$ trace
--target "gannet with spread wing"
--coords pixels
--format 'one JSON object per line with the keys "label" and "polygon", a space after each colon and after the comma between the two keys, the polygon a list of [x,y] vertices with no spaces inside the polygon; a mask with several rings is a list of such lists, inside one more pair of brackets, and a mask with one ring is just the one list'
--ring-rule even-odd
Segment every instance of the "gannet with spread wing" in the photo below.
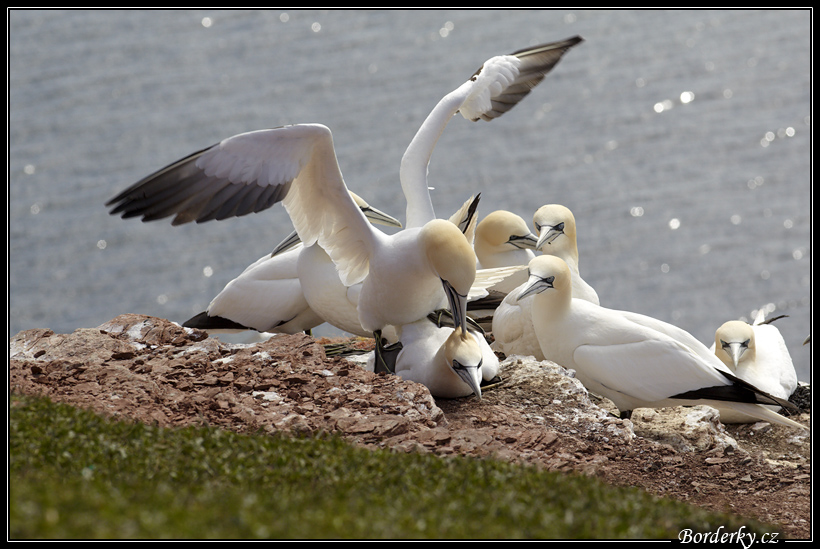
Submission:
{"label": "gannet with spread wing", "polygon": [[554,67],[564,53],[583,39],[576,37],[564,41],[538,46],[488,60],[469,80],[444,97],[430,113],[405,152],[400,167],[400,181],[407,203],[405,228],[390,236],[371,226],[348,193],[335,154],[331,131],[321,124],[296,125],[239,134],[174,163],[136,183],[108,203],[116,205],[111,214],[122,212],[124,217],[142,216],[144,221],[175,215],[174,224],[232,217],[263,210],[281,200],[304,246],[319,244],[332,259],[345,286],[363,282],[358,302],[359,323],[380,340],[380,330],[389,325],[404,325],[423,318],[433,310],[449,305],[457,328],[463,327],[466,314],[466,297],[475,278],[475,255],[465,237],[452,223],[435,218],[427,182],[427,167],[436,143],[451,117],[459,111],[467,120],[491,120],[513,108]]}

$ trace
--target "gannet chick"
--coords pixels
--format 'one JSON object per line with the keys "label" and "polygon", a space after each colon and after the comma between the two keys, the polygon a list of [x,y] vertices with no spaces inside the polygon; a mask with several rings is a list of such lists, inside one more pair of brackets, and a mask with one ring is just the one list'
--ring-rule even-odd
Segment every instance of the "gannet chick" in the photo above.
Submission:
{"label": "gannet chick", "polygon": [[797,387],[797,375],[783,337],[774,325],[757,323],[752,325],[739,320],[726,322],[715,331],[715,355],[740,378],[779,398],[788,399]]}
{"label": "gannet chick", "polygon": [[533,295],[532,320],[545,358],[576,371],[577,377],[588,390],[611,400],[622,413],[643,407],[655,408],[684,405],[705,405],[728,408],[762,420],[803,429],[802,425],[778,414],[760,404],[780,405],[795,410],[790,403],[766,393],[726,371],[725,366],[712,354],[701,354],[666,334],[648,327],[617,311],[601,307],[585,300],[572,298],[571,271],[565,262],[556,256],[542,255],[532,260],[529,267],[530,277],[520,296]]}
{"label": "gannet chick", "polygon": [[[205,311],[187,320],[182,326],[201,329],[214,333],[248,330],[290,334],[309,330],[326,322],[350,333],[364,335],[357,321],[355,304],[342,295],[358,292],[342,284],[334,266],[325,252],[317,245],[305,248],[292,236],[286,239],[270,254],[264,256],[248,267],[216,296]],[[350,191],[351,196],[370,222],[400,228],[402,224],[391,216],[369,205],[364,199]]]}
{"label": "gannet chick", "polygon": [[[409,324],[448,304],[455,317],[457,329],[465,324],[465,304],[476,266],[475,254],[463,234],[450,222],[435,219],[427,178],[429,161],[438,138],[457,111],[469,120],[491,120],[510,110],[537,85],[569,49],[583,40],[579,36],[559,42],[546,44],[489,59],[470,79],[441,99],[422,124],[402,157],[399,178],[407,203],[405,229],[389,236],[371,226],[349,195],[337,162],[330,129],[319,124],[305,124],[239,134],[191,155],[147,177],[113,198],[108,204],[116,204],[111,213],[123,213],[123,217],[142,216],[144,221],[175,215],[174,223],[220,219],[263,210],[281,200],[302,242],[306,247],[318,243],[331,257],[345,286],[363,282],[357,308],[361,325],[380,342],[382,328]],[[464,245],[469,252],[471,267],[462,266]]]}
{"label": "gannet chick", "polygon": [[475,394],[480,400],[482,380],[490,381],[498,374],[499,363],[497,358],[481,335],[447,327],[439,327],[428,319],[423,319],[402,327],[400,339],[401,347],[396,359],[395,373],[404,379],[415,381],[426,386],[434,397],[447,398],[458,398]]}

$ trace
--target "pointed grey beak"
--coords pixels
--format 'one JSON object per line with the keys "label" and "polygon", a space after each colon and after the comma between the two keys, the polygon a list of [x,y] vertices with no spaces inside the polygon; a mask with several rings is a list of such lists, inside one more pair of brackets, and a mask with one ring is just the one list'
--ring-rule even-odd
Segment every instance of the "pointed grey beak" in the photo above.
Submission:
{"label": "pointed grey beak", "polygon": [[538,241],[534,234],[529,233],[523,236],[515,235],[511,236],[508,243],[519,249],[536,249],[536,245]]}
{"label": "pointed grey beak", "polygon": [[721,340],[722,347],[727,354],[731,357],[735,371],[737,368],[741,358],[748,348],[749,339],[743,342],[733,342],[727,343]]}
{"label": "pointed grey beak", "polygon": [[546,278],[541,278],[530,274],[527,285],[519,295],[516,301],[519,301],[527,296],[536,294],[548,289],[553,288],[554,277],[550,276]]}
{"label": "pointed grey beak", "polygon": [[442,284],[449,303],[450,309],[454,322],[454,329],[458,329],[461,328],[463,332],[467,332],[465,324],[467,316],[466,312],[467,306],[467,296],[459,294],[455,289],[448,281],[442,280]]}
{"label": "pointed grey beak", "polygon": [[367,219],[372,223],[401,228],[402,226],[401,222],[391,216],[372,207],[369,206],[361,209]]}
{"label": "pointed grey beak", "polygon": [[551,244],[555,239],[564,234],[564,223],[563,222],[554,226],[544,225],[539,228],[539,237],[535,248],[539,250],[546,244]]}
{"label": "pointed grey beak", "polygon": [[293,231],[292,233],[276,246],[270,256],[273,257],[283,252],[288,250],[301,242],[301,240],[296,231]]}
{"label": "pointed grey beak", "polygon": [[452,367],[454,371],[472,390],[475,395],[481,400],[480,378],[481,376],[481,362],[477,365],[463,365],[454,359]]}

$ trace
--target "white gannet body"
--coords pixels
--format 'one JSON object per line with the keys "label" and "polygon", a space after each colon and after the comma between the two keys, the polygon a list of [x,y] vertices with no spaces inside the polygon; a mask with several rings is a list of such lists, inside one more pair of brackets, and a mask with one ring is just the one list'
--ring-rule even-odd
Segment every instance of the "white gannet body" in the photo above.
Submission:
{"label": "white gannet body", "polygon": [[481,399],[481,381],[491,381],[497,374],[499,369],[499,361],[482,335],[438,325],[426,318],[402,327],[400,339],[402,347],[396,358],[395,373],[404,379],[415,381],[426,386],[434,397],[447,398],[458,398],[474,394]]}
{"label": "white gannet body", "polygon": [[713,355],[698,353],[677,339],[636,322],[620,312],[595,305],[585,300],[572,298],[571,271],[565,262],[556,256],[542,255],[532,260],[529,267],[530,279],[521,296],[534,295],[532,315],[537,336],[546,358],[575,371],[579,380],[592,392],[610,399],[622,413],[643,407],[655,408],[673,406],[702,404],[730,409],[762,420],[804,429],[802,425],[778,414],[759,404],[790,404],[765,393],[725,371],[723,364]]}
{"label": "white gannet body", "polygon": [[[536,247],[542,253],[559,257],[566,262],[572,273],[572,285],[573,297],[584,299],[597,305],[599,301],[596,291],[581,278],[578,269],[579,259],[575,218],[571,211],[563,205],[550,204],[538,208],[533,217],[533,224],[538,236]],[[515,354],[529,356],[533,356],[538,360],[544,359],[532,322],[532,296],[518,299],[523,287],[520,285],[507,295],[495,311],[492,330],[495,339],[494,348],[507,355]]]}
{"label": "white gannet body", "polygon": [[[765,312],[761,309],[762,314],[758,316],[752,325],[742,321],[727,321],[716,330],[715,343],[712,348],[718,358],[738,377],[776,397],[787,400],[797,387],[798,381],[794,366],[784,340],[778,329],[773,325],[764,322]],[[736,417],[728,411],[720,410],[722,420],[725,414],[733,422],[748,422],[748,418]]]}
{"label": "white gannet body", "polygon": [[363,282],[357,305],[361,327],[377,335],[388,325],[399,326],[419,320],[435,309],[448,304],[460,328],[466,315],[466,298],[475,277],[475,255],[464,235],[451,223],[435,218],[427,181],[427,167],[437,140],[454,114],[460,112],[468,120],[492,120],[512,108],[554,67],[564,53],[583,39],[577,37],[561,42],[539,46],[488,60],[469,80],[445,96],[430,113],[407,148],[401,162],[400,181],[407,203],[405,229],[389,236],[370,225],[347,191],[335,154],[330,129],[320,124],[303,124],[239,134],[189,156],[141,180],[107,203],[117,205],[110,213],[123,213],[123,217],[142,216],[144,221],[175,215],[174,224],[225,218],[260,211],[281,200],[304,246],[320,245],[335,263],[342,283],[348,286]]}
{"label": "white gannet body", "polygon": [[[286,239],[270,254],[264,256],[248,267],[216,296],[205,311],[186,321],[182,326],[202,329],[210,332],[235,331],[252,329],[260,332],[291,333],[306,331],[326,322],[350,333],[365,335],[358,324],[349,321],[349,317],[356,315],[355,300],[352,305],[346,294],[357,292],[355,288],[349,288],[343,285],[330,259],[318,245],[305,247],[291,236]],[[360,197],[351,191],[351,196],[370,222],[396,227],[402,227],[398,220],[372,207]],[[314,297],[318,293],[322,298]]]}
{"label": "white gannet body", "polygon": [[252,330],[263,332],[291,334],[310,330],[324,322],[323,318],[310,308],[303,294],[297,271],[297,262],[302,250],[300,246],[273,257],[267,254],[249,266],[237,277],[229,282],[211,302],[206,310],[182,323],[185,327],[202,329],[212,333]]}

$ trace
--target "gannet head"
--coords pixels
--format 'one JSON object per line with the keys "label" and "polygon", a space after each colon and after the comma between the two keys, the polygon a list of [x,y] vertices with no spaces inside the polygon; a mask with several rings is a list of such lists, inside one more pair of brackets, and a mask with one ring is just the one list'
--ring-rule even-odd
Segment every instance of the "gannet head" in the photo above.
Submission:
{"label": "gannet head", "polygon": [[577,261],[578,254],[577,249],[575,218],[570,210],[563,205],[555,204],[541,206],[533,215],[533,224],[536,231],[539,235],[536,248],[546,254],[557,255],[565,258],[569,257]]}
{"label": "gannet head", "polygon": [[477,340],[460,328],[456,328],[446,341],[444,352],[447,363],[452,369],[472,390],[477,397],[481,400],[481,389],[483,356]]}
{"label": "gannet head", "polygon": [[450,305],[456,328],[463,327],[466,317],[467,296],[475,280],[476,274],[476,257],[472,247],[458,227],[449,221],[438,219],[434,219],[426,224],[420,231],[420,241],[431,269],[441,280]]}
{"label": "gannet head", "polygon": [[519,294],[518,301],[530,295],[539,294],[548,290],[554,290],[554,293],[566,299],[571,299],[572,295],[570,269],[564,260],[556,256],[550,255],[540,255],[531,260],[528,266],[529,276],[524,288]]}
{"label": "gannet head", "polygon": [[715,353],[721,361],[735,372],[740,363],[745,360],[753,360],[755,355],[755,340],[753,328],[745,322],[741,321],[728,321],[722,325],[716,330],[715,339]]}
{"label": "gannet head", "polygon": [[487,215],[477,226],[475,239],[477,255],[479,250],[494,253],[516,249],[535,249],[537,238],[532,234],[523,218],[511,212],[502,210],[496,210]]}

